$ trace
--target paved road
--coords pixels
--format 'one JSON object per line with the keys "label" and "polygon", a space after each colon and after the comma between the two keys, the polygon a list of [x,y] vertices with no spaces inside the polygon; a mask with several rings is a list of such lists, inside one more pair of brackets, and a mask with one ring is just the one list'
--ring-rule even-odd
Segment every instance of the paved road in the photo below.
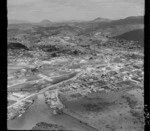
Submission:
{"label": "paved road", "polygon": [[[22,99],[11,105],[7,107],[8,109],[18,104],[23,101],[24,101],[29,98],[39,94],[43,93],[49,89],[52,88],[57,87],[59,85],[60,85],[65,82],[76,79],[79,75],[83,73],[83,69],[82,71],[77,74],[77,75],[72,78],[65,80],[61,82],[47,87],[41,90],[40,92],[33,94],[30,95],[25,98]],[[56,88],[56,89],[57,89],[58,88]]]}

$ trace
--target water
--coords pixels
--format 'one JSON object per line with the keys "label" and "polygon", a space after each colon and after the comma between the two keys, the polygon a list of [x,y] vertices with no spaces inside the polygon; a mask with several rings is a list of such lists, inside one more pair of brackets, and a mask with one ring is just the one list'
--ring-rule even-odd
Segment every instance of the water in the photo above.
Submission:
{"label": "water", "polygon": [[17,130],[29,130],[33,128],[37,123],[42,122],[50,123],[55,124],[62,125],[68,129],[76,130],[89,131],[97,131],[97,130],[87,125],[81,123],[77,120],[72,117],[65,114],[58,115],[54,115],[53,116],[52,111],[46,103],[45,105],[45,98],[43,94],[39,94],[37,100],[21,117],[19,117],[13,120],[9,120],[7,123],[7,125],[8,129]]}

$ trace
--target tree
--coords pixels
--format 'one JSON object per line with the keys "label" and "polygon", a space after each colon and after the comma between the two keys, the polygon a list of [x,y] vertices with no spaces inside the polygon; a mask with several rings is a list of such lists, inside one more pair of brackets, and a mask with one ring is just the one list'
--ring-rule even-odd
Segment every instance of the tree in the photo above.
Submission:
{"label": "tree", "polygon": [[75,49],[74,54],[77,55],[78,53],[77,49],[76,51]]}
{"label": "tree", "polygon": [[56,53],[52,53],[51,56],[53,57],[57,57],[57,54]]}
{"label": "tree", "polygon": [[93,58],[92,55],[89,59],[90,60],[94,59]]}

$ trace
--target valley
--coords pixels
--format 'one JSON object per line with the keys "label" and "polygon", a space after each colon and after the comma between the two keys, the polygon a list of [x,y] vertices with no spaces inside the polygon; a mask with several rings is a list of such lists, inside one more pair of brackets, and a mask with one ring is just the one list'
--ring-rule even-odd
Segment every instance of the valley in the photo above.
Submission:
{"label": "valley", "polygon": [[[134,30],[143,30],[143,17],[139,16],[140,17],[133,17],[117,20],[101,19],[99,18],[92,21],[76,22],[69,22],[55,23],[48,21],[43,21],[40,23],[19,23],[8,24],[8,63],[7,67],[8,73],[7,102],[8,100],[7,111],[7,128],[11,130],[42,130],[87,131],[140,131],[144,129],[144,68],[143,64],[144,58],[144,53],[142,37],[137,39],[137,36],[129,34],[134,33]],[[126,33],[124,38],[124,33]]]}

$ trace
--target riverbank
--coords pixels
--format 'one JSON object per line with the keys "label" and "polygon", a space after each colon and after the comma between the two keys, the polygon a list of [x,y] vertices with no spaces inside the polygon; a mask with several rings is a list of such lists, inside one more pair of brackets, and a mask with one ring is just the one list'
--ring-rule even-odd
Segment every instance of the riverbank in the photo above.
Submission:
{"label": "riverbank", "polygon": [[98,131],[96,130],[95,130],[89,126],[82,123],[76,119],[66,114],[61,114],[53,115],[52,110],[45,102],[45,99],[44,94],[39,94],[37,99],[33,105],[20,117],[17,117],[17,118],[13,120],[9,120],[7,124],[8,129],[11,130],[31,130],[37,123],[44,122],[53,124],[57,124],[63,126],[68,130],[74,130],[91,131]]}

